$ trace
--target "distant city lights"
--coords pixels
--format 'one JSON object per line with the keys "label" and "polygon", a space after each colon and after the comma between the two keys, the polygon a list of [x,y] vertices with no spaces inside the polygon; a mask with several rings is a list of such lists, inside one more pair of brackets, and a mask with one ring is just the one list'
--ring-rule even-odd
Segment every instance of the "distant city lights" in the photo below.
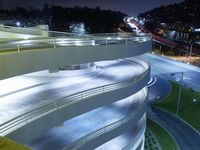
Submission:
{"label": "distant city lights", "polygon": [[200,32],[200,28],[196,28],[198,29],[194,29],[195,32]]}
{"label": "distant city lights", "polygon": [[22,24],[20,22],[16,22],[16,25],[19,26]]}

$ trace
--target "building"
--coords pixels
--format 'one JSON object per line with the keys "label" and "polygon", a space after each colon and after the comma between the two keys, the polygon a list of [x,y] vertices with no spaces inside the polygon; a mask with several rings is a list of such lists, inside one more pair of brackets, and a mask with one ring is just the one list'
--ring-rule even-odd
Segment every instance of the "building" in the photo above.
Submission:
{"label": "building", "polygon": [[[5,79],[28,73],[45,70],[49,70],[54,73],[52,78],[52,74],[46,72],[45,77],[41,80],[24,88],[21,81],[20,86],[16,83],[19,88],[9,92],[1,93],[1,97],[8,96],[13,94],[22,93],[21,97],[14,97],[19,100],[16,104],[24,101],[28,107],[24,108],[24,104],[14,110],[14,116],[7,115],[4,122],[1,117],[0,131],[0,135],[11,139],[19,143],[28,145],[33,148],[35,142],[45,138],[40,136],[57,132],[56,135],[51,137],[56,138],[58,133],[63,135],[46,147],[43,143],[41,148],[62,149],[90,149],[99,148],[113,142],[117,143],[117,139],[128,132],[133,131],[133,135],[128,142],[121,144],[121,149],[144,149],[144,136],[146,125],[146,111],[148,106],[147,97],[147,90],[146,86],[150,75],[150,68],[148,63],[135,57],[136,56],[151,50],[152,41],[150,36],[145,34],[138,36],[124,33],[116,34],[105,34],[81,36],[63,33],[65,37],[61,36],[57,37],[47,37],[31,39],[22,39],[9,45],[10,49],[1,48],[0,63],[1,70],[0,75],[1,83]],[[75,73],[72,71],[78,71],[84,73],[85,69],[90,71],[95,69],[96,73],[101,75],[101,80],[92,78],[92,84],[84,84],[82,90],[79,83],[74,88],[73,83],[67,90],[70,94],[59,96],[54,95],[54,88],[60,87],[58,91],[62,90],[62,86],[66,86],[64,83],[67,78],[61,79],[58,86],[53,80],[58,73],[64,71],[63,73]],[[80,116],[93,112],[95,117],[93,117],[94,121],[101,117],[99,112],[95,114],[94,111],[103,109],[100,114],[106,114],[94,126],[90,126],[87,120],[82,120],[66,128],[65,127],[71,120]],[[66,143],[66,137],[72,138],[77,136],[79,132],[86,131],[81,128],[76,128],[76,130],[70,130],[70,128],[78,125],[78,127],[82,125],[87,132],[73,141]],[[24,35],[26,30],[18,30],[13,28],[13,33],[15,37]],[[30,75],[25,75],[25,77],[37,78],[41,79],[41,74],[33,76],[34,73]],[[117,114],[122,117],[109,121]],[[77,92],[69,92],[72,88],[76,89],[81,89]],[[113,113],[105,113],[111,109],[117,110]],[[32,99],[36,99],[36,102],[29,107]],[[40,94],[34,94],[37,87]],[[42,101],[42,96],[43,98],[47,95],[45,101]],[[53,143],[61,139],[59,144]],[[124,110],[128,110],[126,112],[121,114]],[[49,93],[44,96],[45,92]],[[12,79],[11,85],[14,83]],[[127,105],[123,103],[127,101]],[[6,113],[5,109],[2,113]],[[28,95],[25,94],[29,91]],[[52,84],[49,84],[50,80]],[[61,93],[66,94],[66,92]]]}

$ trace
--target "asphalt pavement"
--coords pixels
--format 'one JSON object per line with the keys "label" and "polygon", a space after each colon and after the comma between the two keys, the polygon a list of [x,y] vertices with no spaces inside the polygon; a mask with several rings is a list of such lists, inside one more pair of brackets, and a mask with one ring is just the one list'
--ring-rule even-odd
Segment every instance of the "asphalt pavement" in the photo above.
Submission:
{"label": "asphalt pavement", "polygon": [[[188,87],[192,88],[197,91],[200,91],[200,70],[196,69],[191,65],[188,65],[184,63],[164,58],[165,57],[158,56],[151,54],[140,55],[141,59],[142,58],[149,61],[151,65],[151,72],[152,74],[156,74],[162,77],[167,80],[172,80],[177,82]],[[181,80],[181,72],[183,72],[183,82],[181,83],[180,78]],[[171,75],[174,74],[176,75]]]}
{"label": "asphalt pavement", "polygon": [[[73,76],[69,77],[65,76],[59,77],[59,72],[54,74],[56,76],[51,76],[47,71],[46,74],[40,75],[40,73],[36,73],[13,79],[13,78],[9,79],[5,81],[0,81],[0,89],[2,94],[0,98],[1,103],[0,104],[1,109],[0,110],[0,124],[37,107],[45,103],[58,100],[63,97],[72,94],[89,89],[101,86],[119,82],[124,81],[140,74],[145,70],[142,66],[136,63],[132,63],[122,60],[118,60],[114,61],[110,61],[98,62],[96,64],[100,69],[100,70],[87,75]],[[65,73],[68,74],[67,70]],[[21,82],[24,81],[25,83]]]}
{"label": "asphalt pavement", "polygon": [[169,113],[158,109],[153,107],[153,108],[151,107],[148,112],[148,117],[149,117],[160,124],[163,127],[173,136],[180,149],[181,150],[199,150],[200,140],[200,136],[196,131],[179,119],[180,118],[175,117]]}
{"label": "asphalt pavement", "polygon": [[[101,128],[113,123],[114,122],[119,120],[122,119],[135,111],[137,111],[137,107],[144,103],[145,97],[145,89],[146,91],[145,87],[144,89],[129,97],[109,105],[104,106],[83,114],[74,118],[71,119],[64,122],[63,125],[55,127],[49,130],[47,133],[27,144],[27,146],[35,150],[57,150],[61,149],[79,139],[82,137],[87,135]],[[140,131],[141,127],[143,127],[145,119],[143,119],[142,122],[138,121],[138,125],[131,129],[135,131],[136,132],[131,132],[131,135],[126,133],[130,137],[134,138],[138,133]],[[128,143],[115,143],[116,141],[113,142],[117,145],[117,146],[122,148],[126,146]],[[110,147],[110,145],[105,145],[102,147]]]}
{"label": "asphalt pavement", "polygon": [[158,100],[164,97],[168,94],[170,93],[171,87],[171,86],[167,80],[166,80],[162,77],[157,74],[158,75],[152,74],[151,73],[151,77],[150,81],[147,86],[148,86],[148,100],[151,101],[155,101],[156,98]]}
{"label": "asphalt pavement", "polygon": [[[150,61],[151,65],[152,76],[152,80],[149,84],[149,97],[150,102],[154,100],[157,100],[158,95],[159,97],[160,98],[165,96],[169,93],[170,89],[170,86],[167,80],[173,80],[180,83],[180,76],[171,76],[172,73],[184,72],[183,84],[198,91],[199,91],[200,87],[199,82],[200,84],[200,72],[189,65],[177,62],[173,60],[165,59],[162,58],[164,57],[155,56],[151,54],[147,54],[147,55],[140,56]],[[158,109],[159,108],[150,107],[147,114],[152,119],[157,122],[169,132],[174,138],[178,145],[180,149],[181,150],[199,150],[200,136],[198,132],[197,132],[192,128],[180,119],[169,113],[165,111]],[[155,77],[157,79],[154,84]]]}

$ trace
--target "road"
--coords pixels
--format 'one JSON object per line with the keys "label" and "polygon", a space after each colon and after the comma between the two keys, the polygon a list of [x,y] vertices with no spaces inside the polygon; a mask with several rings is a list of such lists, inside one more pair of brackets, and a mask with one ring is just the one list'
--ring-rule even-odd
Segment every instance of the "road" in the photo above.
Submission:
{"label": "road", "polygon": [[[125,117],[137,110],[137,107],[144,103],[145,97],[145,87],[144,89],[138,92],[132,96],[109,105],[104,106],[83,114],[81,115],[66,121],[61,126],[55,127],[51,129],[45,134],[40,137],[39,137],[30,143],[27,144],[29,147],[35,150],[42,150],[46,149],[51,150],[58,150],[63,148],[69,144],[72,143],[77,140],[84,136],[101,128]],[[139,125],[134,128],[132,128],[136,131],[130,136],[136,136],[143,124],[145,119],[140,123],[139,121]],[[124,143],[119,144],[118,142],[117,147],[125,147]]]}
{"label": "road", "polygon": [[[139,64],[134,62],[123,60],[116,60],[114,61],[108,61],[96,62],[97,69],[92,71],[90,70],[86,71],[86,73],[73,73],[77,71],[61,71],[57,73],[50,74],[46,71],[38,72],[0,81],[0,87],[1,91],[0,100],[1,101],[0,106],[0,124],[20,114],[30,110],[39,105],[53,100],[59,100],[60,98],[70,94],[100,86],[115,83],[129,79],[140,74],[145,71],[145,68]],[[31,148],[38,149],[60,149],[78,139],[96,130],[114,122],[121,119],[125,117],[139,106],[143,102],[144,98],[144,90],[137,94],[126,99],[113,104],[96,109],[95,110],[79,116],[65,122],[63,126],[56,127],[50,130],[44,135],[35,140],[28,144]],[[139,127],[132,128],[132,138],[138,133],[133,131],[138,131]],[[123,144],[119,144],[118,147],[122,147],[127,146]]]}
{"label": "road", "polygon": [[[148,84],[148,99],[151,101],[155,100],[153,99],[159,96],[160,98],[165,96],[166,94],[170,92],[170,88],[171,88],[168,82],[159,76],[152,73],[150,82]],[[135,132],[139,132],[134,128],[131,129],[127,131],[123,134],[118,137],[115,138],[98,147],[96,150],[109,150],[111,149],[120,150],[127,145],[131,143],[131,141],[135,140]],[[162,86],[162,88],[161,89],[160,85],[164,85],[166,86]]]}
{"label": "road", "polygon": [[126,132],[119,136],[103,144],[95,149],[96,150],[121,150],[127,146],[128,146],[135,141],[139,140],[139,137],[137,135],[141,134],[141,126],[146,127],[146,123],[145,125],[146,119],[142,118],[139,122],[139,124],[140,128],[139,128],[136,126],[135,126],[128,130]]}
{"label": "road", "polygon": [[180,150],[199,150],[200,135],[196,132],[189,126],[179,119],[168,113],[155,108],[151,108],[148,112],[148,116],[159,123],[160,124],[174,137],[176,141],[179,146]]}
{"label": "road", "polygon": [[[1,92],[0,101],[1,101],[0,106],[1,107],[0,112],[0,124],[19,115],[48,102],[58,100],[68,95],[89,89],[118,82],[127,80],[144,72],[145,68],[137,63],[131,62],[133,63],[123,60],[118,60],[114,61],[110,61],[98,62],[96,64],[100,70],[92,73],[85,76],[82,75],[74,77],[74,76],[69,77],[60,75],[60,73],[54,73],[54,76],[53,76],[47,72],[42,74],[38,73],[23,76],[18,78],[18,77],[0,81],[0,88]],[[68,74],[67,70],[65,73]]]}
{"label": "road", "polygon": [[[194,83],[199,83],[200,81],[200,75],[199,77],[200,72],[195,70],[192,66],[186,65],[182,63],[177,63],[172,60],[164,59],[161,57],[155,57],[151,54],[147,54],[147,55],[140,56],[142,57],[149,60],[151,64],[152,75],[154,75],[152,77],[155,81],[155,77],[157,78],[156,82],[151,86],[149,88],[149,98],[152,102],[151,98],[159,96],[162,97],[166,96],[169,93],[170,87],[166,80],[176,80],[181,77],[171,76],[171,73],[180,72],[184,72],[184,83],[188,87],[190,87],[196,90],[200,90],[200,85]],[[179,119],[167,112],[154,108],[151,107],[148,111],[148,117],[149,117],[163,126],[174,138],[179,146],[180,150],[198,150],[199,148],[200,136],[196,131]],[[152,81],[153,84],[153,79]]]}
{"label": "road", "polygon": [[[181,43],[179,43],[179,42],[168,39],[154,34],[152,34],[152,36],[153,40],[159,43],[161,43],[170,47],[177,48],[183,51],[188,52],[190,51],[190,49],[189,47],[188,49],[188,45]],[[150,33],[150,31],[143,26],[133,19],[129,19],[131,18],[127,19],[127,23],[134,26],[134,25],[138,27],[142,32]],[[192,47],[191,52],[192,53],[200,55],[198,54],[200,53],[198,48],[196,48]],[[191,45],[189,46],[190,47]]]}
{"label": "road", "polygon": [[170,74],[175,73],[185,72],[184,73],[183,80],[183,84],[187,86],[188,87],[192,88],[195,90],[200,91],[200,71],[193,69],[194,68],[190,65],[184,64],[186,63],[177,62],[173,60],[166,59],[162,57],[153,55],[154,54],[146,54],[141,56],[141,58],[142,58],[149,61],[151,65],[151,72],[154,74],[156,74],[166,79],[167,80],[171,80],[180,82],[181,75],[179,74],[177,74],[173,76]]}
{"label": "road", "polygon": [[148,100],[150,101],[154,101],[155,99],[159,99],[164,97],[170,92],[171,88],[171,87],[168,81],[164,79],[160,76],[159,75],[151,74],[151,79],[149,83],[148,84]]}

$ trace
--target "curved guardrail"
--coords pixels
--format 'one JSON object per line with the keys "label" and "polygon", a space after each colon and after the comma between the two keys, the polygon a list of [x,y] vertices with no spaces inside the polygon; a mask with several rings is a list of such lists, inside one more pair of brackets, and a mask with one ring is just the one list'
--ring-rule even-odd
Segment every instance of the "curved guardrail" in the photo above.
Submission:
{"label": "curved guardrail", "polygon": [[[62,36],[67,37],[85,37],[98,36],[102,37],[103,36],[112,36],[110,37],[117,36],[131,36],[136,35],[135,33],[129,32],[122,32],[110,33],[106,33],[90,34],[81,34],[73,33],[58,31],[53,31],[45,30],[34,28],[28,28],[18,27],[8,26],[2,25],[4,26],[0,26],[0,31],[2,31],[14,33],[28,34],[35,35],[41,35],[43,31],[44,32],[47,32],[50,38],[51,37],[58,37]],[[150,34],[146,33],[144,33],[140,35],[144,36],[150,36]],[[139,35],[141,34],[137,34],[137,37]]]}
{"label": "curved guardrail", "polygon": [[[143,65],[145,69],[146,67],[146,71],[139,75],[128,80],[115,83],[108,85],[102,86],[95,88],[83,91],[64,97],[63,98],[53,102],[46,103],[41,106],[23,114],[16,117],[0,125],[0,136],[4,136],[21,127],[35,120],[52,112],[62,108],[68,106],[73,103],[77,103],[77,102],[82,100],[86,98],[105,93],[111,91],[126,87],[130,85],[134,84],[138,82],[147,76],[150,72],[150,68],[148,64],[143,62],[144,63]],[[141,59],[136,58],[134,59],[139,61]]]}
{"label": "curved guardrail", "polygon": [[[90,141],[94,139],[99,136],[104,134],[119,127],[128,123],[128,122],[132,122],[130,121],[135,117],[140,114],[143,109],[146,108],[147,105],[145,101],[141,106],[134,111],[128,116],[121,119],[115,122],[101,128],[83,137],[76,141],[71,144],[70,144],[63,149],[64,150],[76,150],[78,149],[85,144]],[[138,126],[140,126],[144,123],[140,123],[142,122],[144,118],[142,118],[137,125]],[[147,97],[147,92],[146,95]]]}
{"label": "curved guardrail", "polygon": [[69,38],[65,36],[59,37],[43,37],[37,38],[23,39],[25,40],[19,39],[21,40],[6,41],[2,42],[0,46],[0,53],[7,52],[12,52],[19,51],[17,52],[28,50],[40,49],[53,48],[63,47],[76,46],[94,46],[111,45],[116,44],[125,45],[144,42],[151,40],[151,35],[148,35],[140,36],[127,33],[113,33],[109,34],[102,34],[92,35],[83,36],[75,37],[71,37]]}

